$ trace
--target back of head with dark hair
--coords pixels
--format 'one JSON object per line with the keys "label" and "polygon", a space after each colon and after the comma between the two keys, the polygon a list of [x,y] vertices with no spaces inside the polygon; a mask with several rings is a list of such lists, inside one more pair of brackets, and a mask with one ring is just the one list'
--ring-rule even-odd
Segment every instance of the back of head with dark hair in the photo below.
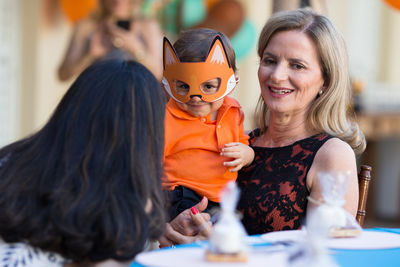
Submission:
{"label": "back of head with dark hair", "polygon": [[212,42],[217,35],[221,36],[223,42],[230,62],[233,69],[236,73],[236,62],[235,53],[231,43],[228,37],[224,34],[215,30],[206,28],[199,28],[197,29],[192,29],[181,32],[173,46],[180,60],[184,62],[201,62],[206,60],[208,51]]}
{"label": "back of head with dark hair", "polygon": [[[114,59],[96,63],[84,71],[73,84],[61,101],[47,124],[36,134],[0,149],[0,234],[6,242],[25,242],[48,251],[53,251],[77,262],[100,261],[111,258],[121,261],[133,259],[136,254],[142,250],[147,239],[158,237],[163,231],[164,217],[161,190],[162,160],[164,133],[164,101],[161,88],[154,76],[144,67],[138,63]],[[145,210],[150,199],[152,206],[150,213]]]}

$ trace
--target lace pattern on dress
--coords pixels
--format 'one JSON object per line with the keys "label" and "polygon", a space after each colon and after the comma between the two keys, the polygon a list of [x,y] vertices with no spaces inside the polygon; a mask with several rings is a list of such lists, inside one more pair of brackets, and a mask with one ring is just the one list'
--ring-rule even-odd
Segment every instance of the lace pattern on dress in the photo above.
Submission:
{"label": "lace pattern on dress", "polygon": [[37,248],[32,247],[24,243],[6,243],[0,239],[0,267],[61,267],[65,265],[69,262],[56,253],[48,252],[43,251]]}
{"label": "lace pattern on dress", "polygon": [[259,128],[250,134],[250,143],[255,152],[255,157],[253,162],[248,166],[239,171],[237,182],[242,192],[240,200],[238,204],[238,210],[243,213],[243,222],[248,234],[260,234],[273,231],[284,230],[299,229],[302,224],[306,213],[307,201],[309,194],[306,184],[306,178],[315,156],[320,147],[328,140],[334,136],[324,134],[318,134],[296,142],[289,146],[272,148],[260,147],[255,147],[252,145],[256,137],[260,135]]}

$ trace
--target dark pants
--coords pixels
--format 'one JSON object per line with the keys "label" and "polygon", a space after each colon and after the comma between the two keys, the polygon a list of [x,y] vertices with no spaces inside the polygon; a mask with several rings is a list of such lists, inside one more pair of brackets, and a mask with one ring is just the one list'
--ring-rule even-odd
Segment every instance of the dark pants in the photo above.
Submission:
{"label": "dark pants", "polygon": [[[168,203],[167,206],[169,221],[173,219],[182,212],[187,209],[189,209],[201,201],[202,196],[198,195],[195,191],[183,186],[177,186],[174,190],[166,191]],[[207,208],[203,212],[211,213],[209,211],[215,207],[219,207],[219,203],[208,200],[208,204]]]}

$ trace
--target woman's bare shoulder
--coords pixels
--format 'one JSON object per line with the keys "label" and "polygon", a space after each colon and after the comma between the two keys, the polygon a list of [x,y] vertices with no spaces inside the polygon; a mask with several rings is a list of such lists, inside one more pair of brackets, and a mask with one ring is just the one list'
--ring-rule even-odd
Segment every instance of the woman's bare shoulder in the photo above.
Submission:
{"label": "woman's bare shoulder", "polygon": [[315,157],[315,163],[318,163],[318,161],[324,162],[329,164],[335,161],[339,161],[340,162],[348,160],[353,160],[355,159],[355,155],[353,150],[349,144],[345,142],[338,138],[332,138],[330,139],[324,143],[318,151]]}
{"label": "woman's bare shoulder", "polygon": [[350,172],[352,176],[356,177],[356,160],[354,152],[350,146],[350,145],[343,141],[338,138],[331,138],[323,144],[316,154],[313,162],[307,176],[307,186],[310,191],[314,182],[316,178],[320,172],[338,172],[345,173]]}

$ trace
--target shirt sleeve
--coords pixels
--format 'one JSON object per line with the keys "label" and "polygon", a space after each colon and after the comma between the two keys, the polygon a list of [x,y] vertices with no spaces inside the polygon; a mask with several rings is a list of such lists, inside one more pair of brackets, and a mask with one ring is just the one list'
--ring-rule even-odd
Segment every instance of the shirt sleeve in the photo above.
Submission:
{"label": "shirt sleeve", "polygon": [[243,124],[244,120],[244,114],[242,110],[243,109],[239,109],[240,114],[239,129],[239,141],[244,144],[249,145],[249,136],[245,133]]}

